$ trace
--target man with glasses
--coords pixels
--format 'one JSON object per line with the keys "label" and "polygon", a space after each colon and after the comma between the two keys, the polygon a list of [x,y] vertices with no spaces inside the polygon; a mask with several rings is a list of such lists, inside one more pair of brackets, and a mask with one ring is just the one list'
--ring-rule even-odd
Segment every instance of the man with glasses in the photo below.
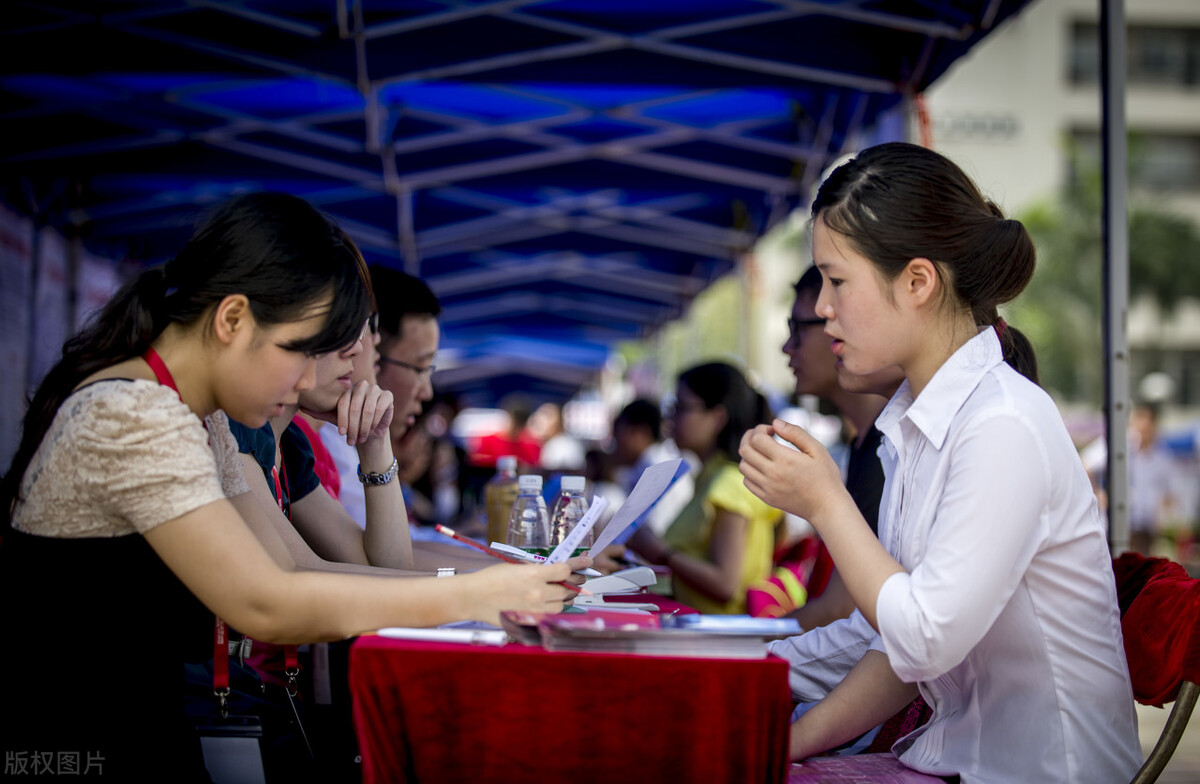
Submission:
{"label": "man with glasses", "polygon": [[439,347],[440,333],[437,317],[442,313],[440,303],[428,285],[418,278],[398,270],[373,264],[370,268],[373,289],[378,309],[377,326],[380,338],[377,362],[377,384],[394,395],[395,414],[390,428],[394,444],[416,423],[425,403],[433,399],[432,375],[436,369],[434,362]]}
{"label": "man with glasses", "polygon": [[[822,282],[820,272],[815,266],[810,266],[795,285],[795,298],[791,315],[788,320],[789,336],[781,350],[789,357],[789,366],[796,379],[796,392],[800,395],[813,395],[833,405],[853,430],[845,481],[850,494],[872,530],[876,528],[884,476],[877,452],[882,436],[873,423],[903,378],[899,367],[887,368],[865,376],[858,376],[845,371],[839,358],[832,353],[829,339],[824,333],[825,319],[816,313]],[[797,618],[805,629],[822,626],[850,614],[855,605],[835,571],[822,594],[788,615]]]}

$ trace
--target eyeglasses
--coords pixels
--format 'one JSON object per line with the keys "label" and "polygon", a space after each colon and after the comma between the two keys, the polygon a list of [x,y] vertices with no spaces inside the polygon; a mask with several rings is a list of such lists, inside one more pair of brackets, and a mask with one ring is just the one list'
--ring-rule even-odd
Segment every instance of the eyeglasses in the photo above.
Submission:
{"label": "eyeglasses", "polygon": [[374,312],[368,317],[367,324],[367,328],[372,335],[379,335],[379,321],[380,317],[378,312]]}
{"label": "eyeglasses", "polygon": [[413,372],[419,377],[423,376],[429,377],[437,370],[436,365],[420,366],[381,355],[378,359],[379,363],[396,365],[407,369]]}
{"label": "eyeglasses", "polygon": [[802,328],[812,326],[823,326],[827,323],[825,318],[806,318],[802,319],[788,318],[787,323],[790,335],[794,338],[798,336]]}

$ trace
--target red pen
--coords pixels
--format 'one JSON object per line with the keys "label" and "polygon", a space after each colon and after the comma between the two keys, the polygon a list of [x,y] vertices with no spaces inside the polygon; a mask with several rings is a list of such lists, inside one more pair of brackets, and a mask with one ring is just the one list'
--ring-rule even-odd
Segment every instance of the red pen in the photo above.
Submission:
{"label": "red pen", "polygon": [[[438,532],[509,563],[518,564],[525,564],[529,562],[518,559],[500,551],[458,534],[454,530],[438,523],[434,528]],[[564,581],[559,584],[577,593],[589,596],[593,594],[586,589]]]}

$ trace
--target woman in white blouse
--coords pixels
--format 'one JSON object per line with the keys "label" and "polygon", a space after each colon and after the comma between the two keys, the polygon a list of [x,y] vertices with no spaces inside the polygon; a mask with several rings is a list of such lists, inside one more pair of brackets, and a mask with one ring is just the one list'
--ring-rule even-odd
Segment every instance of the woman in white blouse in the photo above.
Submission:
{"label": "woman in white blouse", "polygon": [[[790,681],[796,700],[818,703],[792,725],[791,757],[798,760],[849,741],[890,716],[920,693],[933,710],[933,719],[892,747],[905,764],[925,772],[972,782],[1104,782],[1129,780],[1141,760],[1106,533],[1081,464],[1050,396],[1003,361],[1014,340],[996,309],[1018,295],[1034,273],[1034,247],[1023,225],[1004,216],[951,161],[919,146],[893,143],[867,149],[831,173],[813,203],[813,257],[824,279],[817,307],[842,373],[865,374],[896,363],[906,378],[878,419],[886,480],[877,540],[846,493],[836,466],[819,443],[800,428],[780,420],[746,433],[741,466],[747,486],[765,501],[811,521],[827,544],[860,611],[844,621],[775,644],[774,651],[792,662]],[[773,440],[776,434],[796,446],[796,451]]]}

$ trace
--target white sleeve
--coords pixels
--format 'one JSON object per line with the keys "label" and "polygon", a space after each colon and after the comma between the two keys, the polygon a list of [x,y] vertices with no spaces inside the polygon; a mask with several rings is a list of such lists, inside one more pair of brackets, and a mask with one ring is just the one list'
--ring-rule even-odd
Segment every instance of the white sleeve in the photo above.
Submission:
{"label": "white sleeve", "polygon": [[935,516],[926,533],[923,558],[910,573],[895,573],[884,582],[877,599],[876,614],[889,661],[899,677],[906,682],[926,681],[938,677],[960,663],[987,632],[1019,586],[1048,529],[1047,512],[1052,472],[1046,448],[1031,420],[1007,408],[975,422],[947,443],[947,473],[939,496],[923,500],[923,510]]}
{"label": "white sleeve", "polygon": [[789,662],[789,685],[794,699],[803,702],[814,702],[824,698],[829,691],[840,682],[867,652],[880,646],[878,635],[857,609],[850,617],[790,638],[774,641],[769,644],[769,652]]}

